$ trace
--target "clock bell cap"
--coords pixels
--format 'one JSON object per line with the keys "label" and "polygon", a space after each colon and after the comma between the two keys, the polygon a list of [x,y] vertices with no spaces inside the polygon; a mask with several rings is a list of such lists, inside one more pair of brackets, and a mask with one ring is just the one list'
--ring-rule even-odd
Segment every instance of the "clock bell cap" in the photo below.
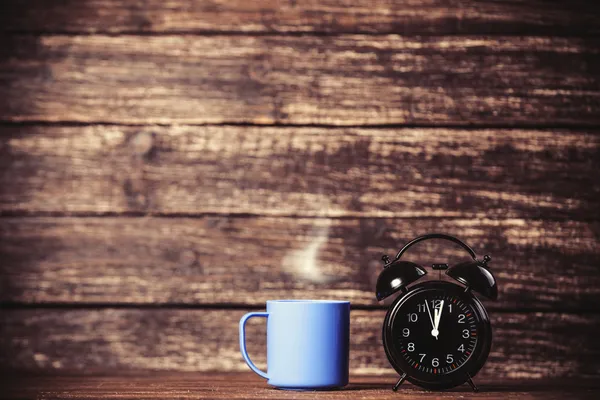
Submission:
{"label": "clock bell cap", "polygon": [[446,272],[446,274],[461,283],[483,296],[492,300],[496,300],[498,296],[497,282],[491,271],[485,267],[483,263],[476,260],[472,260],[452,266]]}
{"label": "clock bell cap", "polygon": [[376,296],[378,301],[382,300],[412,283],[428,273],[419,265],[408,261],[395,261],[385,267],[378,277],[376,287]]}

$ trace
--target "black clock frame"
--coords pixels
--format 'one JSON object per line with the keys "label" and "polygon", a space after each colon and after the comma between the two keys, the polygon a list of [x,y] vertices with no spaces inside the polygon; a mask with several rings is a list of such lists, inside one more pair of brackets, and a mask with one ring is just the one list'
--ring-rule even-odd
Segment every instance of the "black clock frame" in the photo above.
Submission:
{"label": "black clock frame", "polygon": [[[390,307],[385,318],[382,332],[384,349],[389,362],[402,377],[400,383],[405,379],[414,384],[426,389],[439,390],[452,388],[468,382],[474,387],[471,380],[485,364],[491,348],[492,338],[492,330],[488,314],[479,299],[472,294],[470,290],[453,283],[442,281],[427,281],[414,286],[409,291],[398,297]],[[478,338],[475,348],[467,360],[457,369],[444,375],[436,376],[413,369],[401,355],[399,349],[395,348],[398,340],[394,340],[392,331],[395,322],[404,304],[413,297],[421,293],[434,290],[441,290],[459,299],[472,308],[475,314]]]}
{"label": "black clock frame", "polygon": [[[389,361],[401,376],[393,388],[394,392],[407,379],[415,384],[428,389],[446,389],[467,382],[474,391],[478,390],[472,379],[485,363],[490,350],[492,339],[491,326],[487,312],[481,303],[471,291],[475,292],[491,300],[496,300],[498,295],[496,279],[489,268],[490,256],[485,255],[479,260],[473,249],[456,237],[441,233],[430,233],[415,238],[402,247],[393,259],[385,255],[381,256],[385,267],[378,277],[376,285],[376,298],[380,301],[399,291],[403,293],[391,306],[384,321],[383,334],[384,347]],[[391,332],[391,323],[404,302],[416,294],[435,286],[444,288],[471,305],[478,319],[480,335],[476,350],[463,365],[445,376],[443,375],[423,379],[420,373],[407,365],[403,358],[394,354]],[[451,266],[444,263],[433,264],[432,268],[439,271],[445,270],[447,276],[455,280],[464,286],[444,281],[430,281],[417,285],[413,284],[428,273],[422,266],[413,262],[400,259],[407,250],[418,243],[429,239],[441,239],[460,245],[469,255],[471,260]]]}

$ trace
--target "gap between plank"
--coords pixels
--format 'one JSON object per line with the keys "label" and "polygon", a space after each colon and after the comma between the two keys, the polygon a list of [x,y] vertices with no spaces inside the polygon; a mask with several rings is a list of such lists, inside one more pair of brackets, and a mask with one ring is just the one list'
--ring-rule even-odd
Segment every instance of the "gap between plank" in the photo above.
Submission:
{"label": "gap between plank", "polygon": [[[358,215],[343,215],[301,214],[278,214],[238,212],[204,212],[194,213],[172,212],[139,212],[135,211],[119,212],[108,211],[104,212],[70,212],[48,211],[6,211],[0,211],[0,220],[4,219],[19,218],[27,219],[42,218],[78,219],[93,218],[128,218],[132,219],[141,218],[174,219],[201,219],[213,217],[222,217],[242,219],[263,218],[296,219],[335,220],[454,220],[487,219],[495,221],[523,220],[525,218],[489,218],[485,215],[424,216],[420,215],[412,216],[394,216],[362,214]],[[566,215],[561,218],[555,217],[551,218],[527,217],[527,221],[553,221],[558,222],[565,221],[586,222],[593,223],[600,220],[596,218],[577,219]]]}
{"label": "gap between plank", "polygon": [[463,37],[467,38],[474,37],[528,37],[551,38],[579,38],[583,39],[600,38],[600,33],[562,33],[558,35],[549,33],[521,32],[453,32],[406,32],[390,30],[375,31],[363,30],[354,30],[326,31],[319,30],[311,31],[246,31],[214,30],[184,30],[150,31],[127,30],[111,31],[105,31],[97,30],[93,31],[43,30],[25,30],[9,29],[7,30],[0,30],[0,34],[5,35],[38,36],[104,36],[116,37],[121,36],[137,36],[158,37],[182,35],[204,37],[228,36],[263,37],[274,36],[287,37],[325,37],[358,36],[371,37],[395,35],[409,38],[428,37]]}
{"label": "gap between plank", "polygon": [[[117,302],[113,303],[105,302],[72,303],[62,302],[26,303],[7,301],[2,301],[0,304],[0,309],[7,310],[42,309],[57,309],[61,310],[80,309],[88,310],[111,309],[128,309],[163,310],[167,309],[180,310],[235,310],[239,311],[250,310],[264,310],[265,305],[249,305],[241,303],[227,303],[219,304],[215,303],[199,304],[173,303],[129,303]],[[572,314],[600,314],[600,308],[559,308],[555,307],[551,308],[528,307],[496,308],[491,303],[485,306],[488,311],[500,314],[517,313]],[[388,309],[389,305],[352,305],[350,309],[354,310],[379,311]]]}
{"label": "gap between plank", "polygon": [[600,131],[600,124],[594,123],[590,124],[544,123],[531,124],[525,123],[514,124],[510,123],[506,124],[446,124],[404,123],[364,124],[353,124],[343,125],[310,123],[306,124],[284,123],[262,124],[239,122],[213,123],[191,123],[187,122],[157,123],[153,122],[143,123],[112,122],[100,121],[52,121],[34,120],[22,121],[4,120],[0,118],[0,127],[34,127],[38,126],[59,127],[113,126],[136,127],[170,127],[174,126],[183,127],[237,127],[260,128],[314,128],[335,130],[340,129],[371,129],[375,130],[396,129],[449,129],[474,131],[481,130],[568,130],[596,130]]}

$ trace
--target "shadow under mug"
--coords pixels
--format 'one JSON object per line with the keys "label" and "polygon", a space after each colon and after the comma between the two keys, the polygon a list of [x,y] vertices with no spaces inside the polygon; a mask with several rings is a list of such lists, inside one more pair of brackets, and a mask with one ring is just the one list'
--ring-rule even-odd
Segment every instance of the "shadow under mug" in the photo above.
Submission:
{"label": "shadow under mug", "polygon": [[[263,378],[268,379],[268,384],[284,389],[306,390],[327,389],[348,385],[349,363],[349,349],[350,301],[306,300],[274,300],[267,302],[266,312],[251,312],[242,317],[239,324],[240,338],[240,348],[243,358],[251,369]],[[252,363],[246,350],[245,323],[252,317],[267,317],[267,372],[263,372]]]}

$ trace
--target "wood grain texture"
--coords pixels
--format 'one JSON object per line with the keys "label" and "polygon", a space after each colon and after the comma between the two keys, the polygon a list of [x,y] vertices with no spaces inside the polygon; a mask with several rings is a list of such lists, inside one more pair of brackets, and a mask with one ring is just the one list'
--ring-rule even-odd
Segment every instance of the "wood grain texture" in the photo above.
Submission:
{"label": "wood grain texture", "polygon": [[112,0],[64,0],[56,3],[43,0],[3,0],[0,4],[0,30],[24,32],[108,32],[112,33],[149,32],[157,33],[172,32],[297,32],[366,33],[379,32],[408,34],[501,33],[568,35],[598,33],[599,7],[594,2],[575,0],[567,2],[534,0],[501,1],[449,0],[307,0],[303,1],[269,0],[252,1],[234,0],[168,0],[147,0],[143,2]]}
{"label": "wood grain texture", "polygon": [[[13,302],[44,303],[236,304],[263,305],[268,298],[325,298],[350,300],[356,305],[376,305],[374,287],[381,268],[380,258],[383,253],[393,254],[407,241],[423,233],[438,231],[456,235],[471,245],[480,255],[491,254],[493,258],[491,265],[499,281],[499,302],[488,302],[489,309],[585,309],[598,311],[597,299],[600,293],[598,222],[561,222],[516,220],[412,219],[332,219],[280,218],[236,218],[215,216],[202,218],[3,218],[0,223],[0,299]],[[466,256],[463,250],[443,241],[431,241],[419,245],[406,254],[406,258],[425,265],[437,262],[457,263]]]}
{"label": "wood grain texture", "polygon": [[263,379],[250,372],[225,373],[211,372],[178,372],[174,373],[170,372],[155,372],[131,374],[122,372],[101,376],[54,374],[50,376],[23,376],[11,374],[0,377],[0,399],[42,400],[47,399],[125,399],[133,400],[152,399],[296,399],[318,398],[326,400],[343,399],[411,400],[417,397],[421,399],[454,399],[458,397],[504,400],[508,398],[560,400],[565,398],[588,399],[597,399],[600,393],[598,384],[590,380],[526,380],[476,379],[481,392],[473,393],[467,385],[447,391],[439,392],[427,392],[408,383],[404,384],[398,392],[390,390],[394,376],[350,375],[350,385],[341,390],[314,392],[282,391],[268,386]]}
{"label": "wood grain texture", "polygon": [[0,211],[16,213],[127,213],[191,214],[214,213],[291,216],[366,217],[430,217],[560,219],[585,220],[600,218],[600,181],[595,177],[600,165],[600,131],[528,130],[389,129],[171,126],[90,126],[66,127],[28,126],[0,126]]}
{"label": "wood grain texture", "polygon": [[[118,370],[249,371],[239,352],[238,322],[245,310],[117,310],[113,309],[93,310],[47,310],[18,310],[4,311],[1,316],[0,335],[3,339],[0,357],[2,368],[25,371],[65,371],[106,372]],[[547,313],[525,314],[500,314],[491,315],[494,331],[494,343],[487,363],[480,373],[481,377],[532,379],[549,378],[592,378],[600,375],[600,350],[595,331],[600,319],[597,315],[580,315]],[[351,311],[351,335],[350,368],[353,374],[392,374],[393,370],[386,359],[381,342],[381,327],[385,311]],[[248,348],[254,362],[264,370],[266,360],[264,320],[247,325]]]}
{"label": "wood grain texture", "polygon": [[187,35],[169,36],[9,36],[0,38],[0,116],[5,121],[54,121],[128,123],[183,123],[322,124],[333,125],[386,124],[469,125],[597,125],[600,121],[600,47],[598,38],[486,37],[422,37],[346,35],[333,37],[237,36],[200,37]]}

